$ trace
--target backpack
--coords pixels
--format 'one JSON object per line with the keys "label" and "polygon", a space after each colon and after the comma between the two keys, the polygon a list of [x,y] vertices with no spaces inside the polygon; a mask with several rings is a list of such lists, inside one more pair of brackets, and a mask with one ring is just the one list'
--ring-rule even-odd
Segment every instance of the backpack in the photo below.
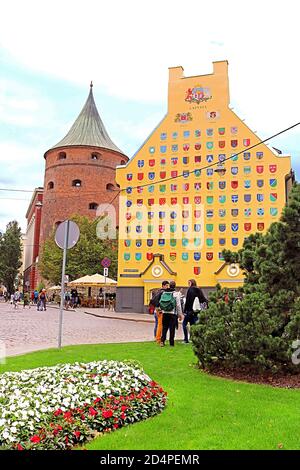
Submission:
{"label": "backpack", "polygon": [[154,295],[150,301],[149,306],[150,308],[150,306],[159,307],[159,302],[162,292],[160,291]]}
{"label": "backpack", "polygon": [[173,292],[163,292],[160,299],[159,304],[160,309],[165,312],[174,312],[175,310],[176,304],[176,300],[173,295]]}

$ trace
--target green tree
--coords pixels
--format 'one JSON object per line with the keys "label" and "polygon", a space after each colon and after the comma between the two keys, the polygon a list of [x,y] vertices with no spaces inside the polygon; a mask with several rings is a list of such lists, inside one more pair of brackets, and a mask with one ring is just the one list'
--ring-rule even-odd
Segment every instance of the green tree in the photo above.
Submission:
{"label": "green tree", "polygon": [[[74,216],[70,218],[79,226],[80,232],[80,236],[77,244],[67,252],[67,257],[66,274],[70,275],[70,280],[89,274],[90,275],[102,271],[101,260],[105,257],[109,257],[112,262],[109,271],[109,277],[116,278],[117,274],[117,240],[112,240],[108,239],[102,240],[97,237],[96,230],[99,219],[92,220],[83,216]],[[53,232],[50,238],[44,244],[41,250],[39,261],[39,267],[42,277],[55,284],[61,283],[61,277],[62,259],[63,251],[56,244],[54,239],[55,233]]]}
{"label": "green tree", "polygon": [[291,348],[293,341],[300,338],[300,184],[294,184],[286,206],[279,221],[272,224],[265,235],[259,234],[250,235],[245,241],[242,250],[236,253],[225,251],[223,256],[227,262],[238,262],[245,273],[242,301],[224,302],[226,290],[222,289],[217,289],[217,297],[212,297],[207,312],[200,314],[199,325],[194,328],[192,336],[195,351],[199,359],[200,364],[207,367],[218,361],[231,366],[239,366],[243,364],[251,364],[258,367],[275,371],[281,368],[292,369],[291,354]]}
{"label": "green tree", "polygon": [[21,259],[22,252],[21,235],[21,229],[19,226],[17,221],[11,221],[7,226],[4,234],[0,238],[0,278],[2,282],[6,287],[9,293],[13,292],[15,288],[16,280],[19,270],[22,264]]}

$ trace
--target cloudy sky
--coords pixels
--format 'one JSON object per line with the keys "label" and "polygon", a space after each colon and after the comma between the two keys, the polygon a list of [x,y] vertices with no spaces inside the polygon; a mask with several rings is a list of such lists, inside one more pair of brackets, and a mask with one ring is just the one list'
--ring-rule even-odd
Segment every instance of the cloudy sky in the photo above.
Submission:
{"label": "cloudy sky", "polygon": [[[71,0],[12,0],[1,3],[0,33],[0,230],[9,220],[17,219],[25,231],[25,213],[32,193],[9,192],[2,189],[32,189],[43,184],[44,152],[65,135],[79,113],[88,95],[90,79],[94,82],[94,95],[99,112],[112,139],[127,155],[132,156],[166,112],[167,98],[168,67],[182,65],[186,76],[212,73],[212,61],[228,59],[229,63],[231,106],[262,139],[300,121],[299,60],[299,8],[294,0],[277,1],[199,0],[109,0]],[[300,127],[272,141],[272,145],[291,155],[296,175],[300,175]]]}

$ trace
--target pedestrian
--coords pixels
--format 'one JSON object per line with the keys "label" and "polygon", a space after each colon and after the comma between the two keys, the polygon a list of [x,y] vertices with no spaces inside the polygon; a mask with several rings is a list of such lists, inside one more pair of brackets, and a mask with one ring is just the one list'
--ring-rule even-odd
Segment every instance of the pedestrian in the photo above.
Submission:
{"label": "pedestrian", "polygon": [[34,291],[34,304],[36,305],[38,302],[39,293],[36,288]]}
{"label": "pedestrian", "polygon": [[71,306],[72,308],[76,308],[77,307],[77,303],[78,293],[76,288],[72,288],[74,289],[71,289]]}
{"label": "pedestrian", "polygon": [[65,308],[67,311],[70,305],[71,296],[69,291],[66,291],[64,295],[65,307]]}
{"label": "pedestrian", "polygon": [[159,290],[153,297],[150,302],[149,307],[153,307],[154,309],[154,320],[155,318],[154,335],[155,341],[160,345],[162,332],[163,313],[160,309],[159,306],[159,302],[162,294],[165,290],[169,288],[169,281],[166,280],[162,282],[162,286]]}
{"label": "pedestrian", "polygon": [[46,299],[47,301],[46,293],[46,289],[42,289],[39,294],[38,299],[38,310],[45,311],[46,311]]}
{"label": "pedestrian", "polygon": [[184,318],[182,323],[184,336],[184,343],[187,344],[189,343],[189,338],[187,326],[188,324],[193,325],[197,322],[198,318],[198,314],[202,309],[207,308],[207,300],[202,291],[197,285],[196,281],[194,279],[190,279],[188,282],[189,287],[186,296],[184,311]]}
{"label": "pedestrian", "polygon": [[25,308],[28,304],[29,310],[30,308],[30,297],[28,292],[27,291],[24,295],[23,308]]}
{"label": "pedestrian", "polygon": [[18,290],[18,288],[13,295],[13,304],[15,309],[17,308],[19,300],[20,300],[20,294]]}
{"label": "pedestrian", "polygon": [[159,302],[159,306],[162,312],[163,312],[162,331],[160,346],[165,346],[165,343],[168,330],[169,330],[169,340],[170,346],[174,346],[175,333],[176,327],[178,324],[178,318],[181,319],[182,317],[181,299],[182,295],[180,292],[176,292],[176,283],[172,280],[169,284],[169,288],[164,291],[161,296]]}

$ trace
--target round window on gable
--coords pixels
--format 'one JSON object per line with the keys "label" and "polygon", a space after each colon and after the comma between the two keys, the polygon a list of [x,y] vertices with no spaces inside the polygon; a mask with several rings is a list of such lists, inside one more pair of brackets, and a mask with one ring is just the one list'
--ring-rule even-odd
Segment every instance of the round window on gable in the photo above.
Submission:
{"label": "round window on gable", "polygon": [[110,191],[114,191],[115,189],[114,185],[110,183],[106,185],[106,190]]}
{"label": "round window on gable", "polygon": [[91,155],[91,159],[94,160],[99,160],[101,155],[99,153],[95,152],[94,151]]}
{"label": "round window on gable", "polygon": [[48,188],[49,190],[54,188],[54,182],[52,181],[50,181],[47,186],[47,190]]}
{"label": "round window on gable", "polygon": [[82,184],[81,180],[77,179],[72,181],[72,186],[75,187],[81,187],[82,185]]}
{"label": "round window on gable", "polygon": [[58,157],[59,161],[60,160],[66,159],[67,155],[66,156],[66,152],[59,152]]}
{"label": "round window on gable", "polygon": [[98,206],[98,204],[93,202],[94,203],[90,203],[89,205],[89,209],[92,210],[97,210]]}

